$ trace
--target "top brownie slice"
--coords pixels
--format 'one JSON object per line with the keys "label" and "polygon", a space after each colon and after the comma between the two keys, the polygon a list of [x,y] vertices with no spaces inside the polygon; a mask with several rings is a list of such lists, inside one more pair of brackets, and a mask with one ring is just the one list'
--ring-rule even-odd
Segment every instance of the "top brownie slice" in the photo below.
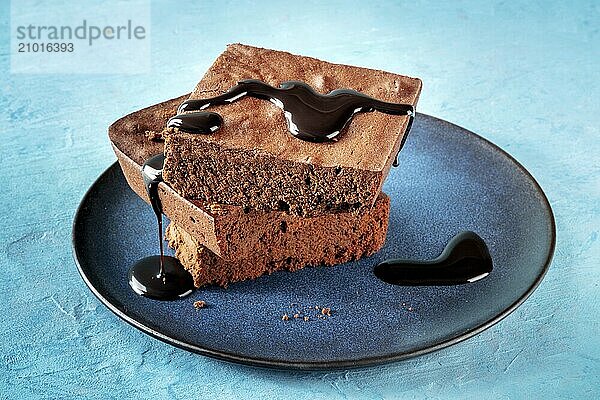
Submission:
{"label": "top brownie slice", "polygon": [[[409,118],[376,112],[356,114],[336,142],[316,143],[301,140],[289,134],[283,111],[269,102],[253,98],[245,98],[234,103],[209,108],[223,117],[223,126],[216,133],[205,135],[174,131],[165,135],[165,152],[166,158],[163,174],[164,180],[185,198],[241,206],[265,211],[280,210],[303,216],[312,216],[330,212],[356,210],[373,205],[394,159],[404,140]],[[220,95],[243,79],[257,79],[276,87],[284,81],[304,81],[322,94],[341,88],[353,89],[382,101],[416,105],[421,89],[421,80],[382,71],[329,63],[312,58],[238,44],[232,44],[218,57],[191,94],[190,99],[201,99]]]}

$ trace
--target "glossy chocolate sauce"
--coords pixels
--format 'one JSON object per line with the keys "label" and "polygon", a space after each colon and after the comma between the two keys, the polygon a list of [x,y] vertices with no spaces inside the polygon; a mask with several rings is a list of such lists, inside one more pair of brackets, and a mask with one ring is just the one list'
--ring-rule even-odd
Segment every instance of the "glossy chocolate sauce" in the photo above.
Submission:
{"label": "glossy chocolate sauce", "polygon": [[408,286],[441,286],[456,285],[475,282],[488,276],[493,267],[492,259],[487,246],[481,237],[470,231],[460,233],[450,240],[441,254],[436,259],[428,261],[388,260],[377,265],[374,270],[374,274],[380,279],[390,284]]}
{"label": "glossy chocolate sauce", "polygon": [[399,165],[398,158],[400,150],[403,148],[404,144],[405,141],[412,128],[412,127],[414,120],[414,113],[415,112],[411,113],[410,118],[409,118],[406,130],[406,134],[404,135],[398,151],[395,156],[393,163],[393,167],[398,167]]}
{"label": "glossy chocolate sauce", "polygon": [[177,115],[168,121],[167,127],[175,127],[187,132],[205,134],[215,132],[222,123],[222,119],[216,117],[217,113],[209,117],[203,110],[213,106],[230,104],[245,97],[251,97],[269,101],[283,110],[288,126],[289,132],[294,136],[305,141],[316,142],[336,141],[341,133],[355,114],[376,111],[393,115],[409,115],[407,134],[415,114],[413,105],[384,102],[350,89],[336,89],[325,95],[318,93],[306,83],[297,81],[285,81],[277,89],[259,80],[243,80],[223,94],[212,98],[187,100],[179,106]]}
{"label": "glossy chocolate sauce", "polygon": [[223,122],[222,118],[219,114],[212,112],[191,112],[193,113],[179,114],[169,119],[167,127],[177,128],[182,131],[193,133],[208,134],[215,132],[220,128]]}
{"label": "glossy chocolate sauce", "polygon": [[146,297],[162,300],[168,300],[180,298],[186,296],[192,292],[194,288],[193,279],[176,258],[164,255],[162,219],[162,207],[158,192],[158,186],[162,179],[162,172],[164,161],[164,154],[159,154],[146,161],[141,169],[148,196],[157,219],[160,255],[147,257],[138,261],[130,268],[128,276],[130,285],[135,292]]}

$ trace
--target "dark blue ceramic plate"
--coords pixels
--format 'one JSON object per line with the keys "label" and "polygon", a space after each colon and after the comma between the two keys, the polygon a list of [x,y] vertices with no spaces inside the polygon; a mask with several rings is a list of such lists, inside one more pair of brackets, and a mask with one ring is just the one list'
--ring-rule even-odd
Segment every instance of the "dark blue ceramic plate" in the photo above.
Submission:
{"label": "dark blue ceramic plate", "polygon": [[[74,221],[73,236],[74,253],[81,275],[94,294],[114,313],[142,331],[173,345],[208,356],[251,365],[309,369],[362,366],[406,358],[440,349],[475,335],[505,317],[525,300],[540,282],[550,263],[555,243],[555,230],[552,212],[546,197],[531,175],[511,157],[490,142],[462,128],[420,113],[399,160],[401,166],[391,171],[384,188],[393,201],[386,246],[373,257],[333,267],[306,268],[296,273],[280,272],[251,281],[231,285],[226,289],[212,287],[199,290],[187,298],[172,302],[155,301],[135,295],[126,282],[128,269],[137,259],[157,253],[155,222],[152,210],[130,190],[117,164],[112,165],[93,185],[83,199]],[[372,273],[374,265],[387,258],[430,259],[437,256],[451,237],[463,230],[474,230],[488,243],[495,267],[489,278],[470,284],[451,287],[397,287],[379,281]],[[324,318],[311,306],[331,307],[331,316]],[[205,300],[209,306],[199,311],[193,307],[194,300]],[[295,311],[304,311],[310,320],[292,318]],[[290,314],[291,320],[283,321],[282,314]]]}

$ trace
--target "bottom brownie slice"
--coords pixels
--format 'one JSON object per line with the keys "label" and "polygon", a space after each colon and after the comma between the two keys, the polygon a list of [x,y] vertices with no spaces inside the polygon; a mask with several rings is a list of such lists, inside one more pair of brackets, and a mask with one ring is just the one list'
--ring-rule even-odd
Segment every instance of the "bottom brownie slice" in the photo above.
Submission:
{"label": "bottom brownie slice", "polygon": [[[265,231],[262,236],[241,259],[227,260],[219,257],[202,245],[200,241],[176,224],[171,223],[166,230],[166,238],[182,264],[193,276],[196,287],[212,284],[224,286],[230,283],[254,278],[279,270],[295,271],[304,267],[322,265],[329,266],[342,263],[373,254],[383,246],[387,231],[389,216],[389,197],[382,192],[372,208],[359,213],[336,213],[309,218],[286,217],[286,221],[279,221],[280,213],[269,213],[274,220],[268,224],[279,228]],[[286,236],[285,240],[281,240],[281,236]]]}

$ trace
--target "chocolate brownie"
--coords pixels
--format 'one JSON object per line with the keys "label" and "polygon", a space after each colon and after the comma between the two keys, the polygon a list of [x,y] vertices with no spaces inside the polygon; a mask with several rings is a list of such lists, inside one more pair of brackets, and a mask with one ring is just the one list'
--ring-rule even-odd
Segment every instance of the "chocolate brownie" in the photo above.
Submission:
{"label": "chocolate brownie", "polygon": [[[389,199],[383,193],[373,208],[361,213],[344,213],[330,214],[312,218],[302,218],[282,212],[263,212],[247,210],[243,207],[186,200],[166,184],[162,182],[158,187],[164,213],[182,230],[186,230],[198,245],[194,248],[206,247],[206,252],[224,268],[229,268],[225,260],[244,260],[262,263],[245,273],[224,270],[221,274],[234,274],[235,280],[244,279],[278,268],[298,269],[304,264],[333,264],[375,252],[384,242],[387,226],[389,207]],[[177,106],[186,96],[182,96],[135,112],[116,121],[109,129],[109,135],[115,152],[128,183],[141,198],[149,202],[141,173],[141,165],[150,157],[163,151],[163,143],[148,139],[155,136],[145,132],[160,132],[169,117],[175,114]],[[222,275],[218,275],[214,282],[226,283]],[[284,262],[290,256],[289,264]]]}
{"label": "chocolate brownie", "polygon": [[373,208],[363,213],[337,213],[309,218],[295,217],[282,212],[268,212],[254,211],[242,218],[238,209],[234,218],[241,217],[239,220],[231,219],[236,226],[232,228],[230,241],[247,244],[245,248],[238,248],[236,259],[229,261],[217,256],[183,229],[172,223],[167,227],[166,236],[170,246],[176,250],[176,256],[182,264],[193,276],[195,286],[200,287],[209,284],[226,285],[230,283],[254,278],[279,270],[295,271],[306,266],[324,265],[329,266],[342,263],[373,254],[382,247],[385,241],[389,217],[389,197],[382,193],[378,197]]}
{"label": "chocolate brownie", "polygon": [[[336,211],[347,211],[371,207],[374,203],[392,163],[404,140],[409,118],[403,115],[389,115],[377,112],[356,114],[336,142],[314,143],[296,138],[289,134],[283,112],[270,102],[254,98],[245,98],[229,105],[211,107],[210,111],[215,111],[223,117],[223,127],[213,134],[192,134],[177,130],[166,135],[165,142],[166,161],[163,176],[166,182],[183,197],[210,202],[242,206],[264,211],[279,210],[302,216],[318,215]],[[233,43],[218,57],[188,99],[202,99],[224,93],[239,81],[246,79],[257,79],[275,87],[285,81],[304,81],[322,94],[341,88],[353,89],[382,101],[416,105],[421,89],[421,80],[382,71],[330,63],[311,58]]]}

